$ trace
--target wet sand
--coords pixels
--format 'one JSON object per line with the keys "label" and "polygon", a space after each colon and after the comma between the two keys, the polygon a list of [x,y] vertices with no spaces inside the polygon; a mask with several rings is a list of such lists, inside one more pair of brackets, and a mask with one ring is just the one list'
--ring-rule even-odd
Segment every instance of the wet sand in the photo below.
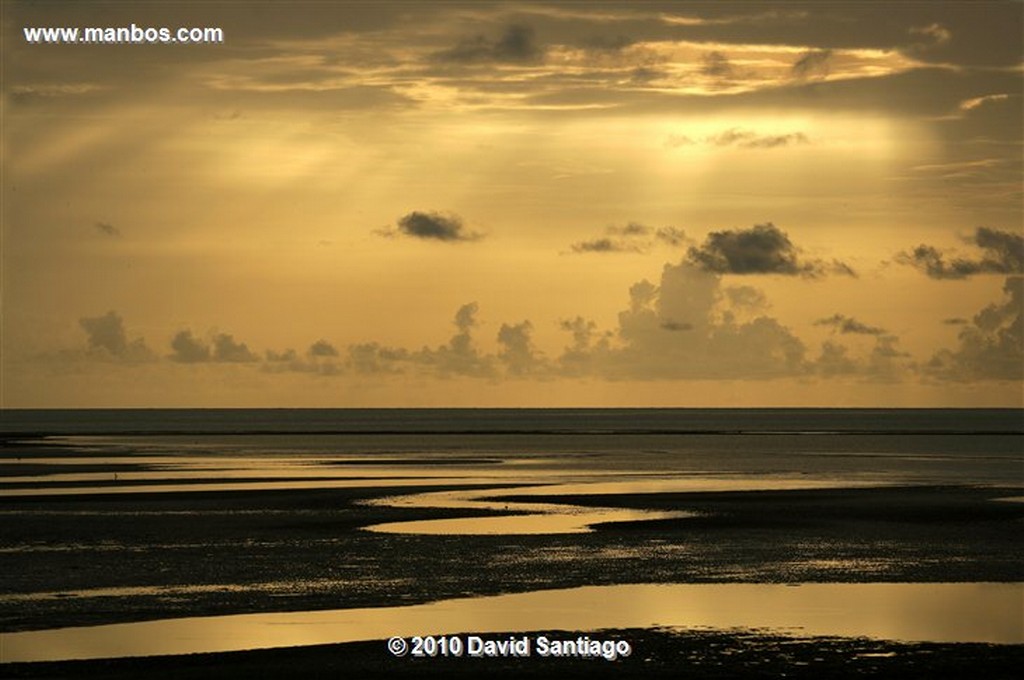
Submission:
{"label": "wet sand", "polygon": [[382,495],[423,489],[349,489],[168,493],[3,498],[0,510],[5,526],[0,562],[5,577],[0,605],[0,627],[9,631],[199,615],[397,605],[466,596],[615,583],[800,582],[913,582],[1024,581],[1020,549],[1024,504],[997,500],[1020,493],[1013,488],[915,487],[572,497],[572,503],[692,511],[698,517],[602,525],[585,534],[444,536],[371,533],[362,528],[373,524],[461,516],[475,511],[381,506],[359,502]]}
{"label": "wet sand", "polygon": [[[122,680],[139,677],[189,680],[201,678],[323,678],[356,677],[477,678],[484,673],[491,678],[619,678],[634,677],[710,679],[793,678],[824,680],[835,678],[948,678],[983,677],[995,680],[1017,678],[1024,661],[1024,646],[969,644],[905,644],[859,638],[794,638],[762,633],[629,629],[599,632],[600,636],[631,641],[635,653],[618,660],[550,658],[494,659],[466,658],[395,658],[387,652],[385,642],[380,641],[219,654],[8,665],[4,669],[7,678],[87,678],[93,680]],[[546,633],[554,638],[571,634],[554,631]]]}
{"label": "wet sand", "polygon": [[[585,534],[453,536],[366,532],[371,525],[460,517],[506,515],[498,510],[406,507],[366,502],[384,496],[424,492],[424,486],[179,492],[93,493],[71,496],[44,495],[0,498],[0,519],[6,527],[0,540],[0,631],[14,631],[219,614],[390,606],[459,597],[616,583],[997,582],[1024,582],[1024,563],[1020,559],[1024,504],[1000,499],[1022,495],[1019,488],[943,485],[867,488],[567,495],[521,494],[495,483],[491,497],[510,504],[520,501],[682,512],[686,517],[640,522],[602,524]],[[790,677],[957,676],[956,667],[993,677],[1019,665],[1021,646],[955,645],[908,645],[852,639],[790,640],[769,634],[630,631],[626,639],[642,641],[645,651],[620,662],[558,660],[555,669],[534,658],[514,664],[495,660],[395,660],[384,652],[383,642],[155,659],[4,665],[9,677],[126,677],[140,673],[180,677],[249,676],[256,667],[309,677],[340,672],[478,675],[482,670],[511,674],[617,676],[629,670],[696,677],[778,677],[783,669]],[[431,489],[463,488],[447,482]]]}

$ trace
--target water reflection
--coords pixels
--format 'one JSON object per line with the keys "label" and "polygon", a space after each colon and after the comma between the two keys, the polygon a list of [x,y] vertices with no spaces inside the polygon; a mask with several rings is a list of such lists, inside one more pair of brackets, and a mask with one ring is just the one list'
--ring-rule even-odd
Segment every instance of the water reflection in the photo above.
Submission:
{"label": "water reflection", "polygon": [[56,660],[195,653],[336,643],[401,636],[470,633],[478,634],[540,630],[591,631],[600,629],[662,626],[684,629],[763,629],[802,637],[821,636],[866,637],[904,641],[971,642],[1018,644],[1024,642],[1023,583],[883,584],[807,584],[796,586],[772,584],[694,584],[593,586],[488,597],[457,599],[412,606],[191,618],[2,634],[3,662]]}
{"label": "water reflection", "polygon": [[506,488],[497,493],[492,489],[466,489],[391,496],[364,501],[369,505],[411,508],[471,509],[515,514],[499,516],[405,521],[373,525],[365,528],[373,532],[442,535],[506,535],[584,533],[592,531],[594,526],[604,523],[645,521],[694,517],[699,513],[683,511],[654,511],[635,509],[592,507],[567,503],[539,503],[510,500],[506,497],[553,496],[595,495],[756,490],[786,490],[861,486],[856,482],[783,478],[752,478],[745,476],[729,476],[721,478],[684,476],[670,478],[637,474],[628,479],[611,481],[595,473],[589,480]]}

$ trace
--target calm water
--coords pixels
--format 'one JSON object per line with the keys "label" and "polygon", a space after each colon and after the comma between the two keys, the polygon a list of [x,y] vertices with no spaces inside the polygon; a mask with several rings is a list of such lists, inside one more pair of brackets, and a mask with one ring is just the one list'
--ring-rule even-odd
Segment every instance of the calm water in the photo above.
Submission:
{"label": "calm water", "polygon": [[205,617],[5,634],[3,638],[3,661],[14,662],[180,654],[324,644],[414,636],[558,630],[582,632],[614,628],[663,627],[685,629],[764,629],[800,637],[828,636],[865,637],[914,642],[980,642],[1000,644],[1024,644],[1024,587],[1020,584],[959,584],[809,584],[798,586],[757,584],[645,585],[597,586],[445,601],[430,604],[399,607]]}

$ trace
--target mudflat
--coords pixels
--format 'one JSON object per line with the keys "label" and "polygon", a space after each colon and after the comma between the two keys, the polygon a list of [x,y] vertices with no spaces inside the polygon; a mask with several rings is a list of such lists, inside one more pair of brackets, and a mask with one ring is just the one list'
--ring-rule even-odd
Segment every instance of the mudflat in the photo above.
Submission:
{"label": "mudflat", "polygon": [[[172,480],[191,489],[166,490],[157,467],[93,460],[75,470],[101,476],[144,470],[149,476],[128,493],[111,481],[102,490],[79,488],[96,482],[56,477],[64,470],[52,457],[77,453],[36,448],[17,451],[42,459],[32,465],[34,479],[6,485],[32,493],[0,497],[4,530],[0,536],[0,631],[9,632],[225,614],[400,606],[449,599],[582,586],[639,583],[923,583],[1024,582],[1024,563],[1019,559],[1024,508],[1019,487],[1005,485],[907,484],[708,491],[569,493],[533,487],[527,496],[513,480],[452,480],[446,459],[435,466],[447,473],[435,483],[418,478],[403,486],[404,460],[387,482],[335,487],[315,486],[316,477],[289,476],[286,480],[315,483],[312,488],[272,488],[273,478],[237,477],[252,488],[204,490],[204,479]],[[346,670],[361,674],[550,676],[617,676],[627,673],[700,677],[857,677],[904,675],[954,677],[967,671],[1006,678],[1020,665],[1022,645],[904,643],[856,638],[798,638],[762,630],[714,631],[647,628],[604,631],[632,642],[634,654],[612,661],[589,659],[393,658],[382,641],[231,653],[4,665],[8,677],[128,677],[142,673],[159,677],[323,676]],[[453,535],[371,531],[370,527],[431,520],[514,515],[522,503],[677,512],[679,517],[631,522],[604,522],[577,533]],[[487,507],[432,507],[388,501],[414,493],[468,490],[487,499]],[[332,481],[342,480],[359,465],[333,463]],[[415,461],[418,470],[432,465],[430,458]]]}

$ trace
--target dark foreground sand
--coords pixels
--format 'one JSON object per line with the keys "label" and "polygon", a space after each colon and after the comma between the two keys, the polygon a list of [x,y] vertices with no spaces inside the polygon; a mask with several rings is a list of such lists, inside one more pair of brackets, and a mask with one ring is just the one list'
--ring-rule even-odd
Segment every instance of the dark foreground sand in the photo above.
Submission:
{"label": "dark foreground sand", "polygon": [[234,653],[54,663],[14,664],[3,667],[6,678],[80,678],[111,680],[135,678],[190,680],[200,678],[362,678],[385,677],[447,678],[617,678],[640,677],[667,678],[799,678],[828,680],[834,678],[983,678],[995,680],[1017,678],[1024,663],[1024,647],[971,644],[903,644],[863,639],[823,638],[800,639],[736,632],[685,632],[631,629],[601,632],[602,637],[631,640],[635,651],[630,657],[616,660],[539,658],[505,659],[454,658],[396,659],[387,652],[384,641]]}
{"label": "dark foreground sand", "polygon": [[[468,515],[466,511],[368,506],[359,501],[403,491],[397,488],[117,494],[0,498],[0,631],[11,631],[218,614],[401,605],[465,596],[620,583],[774,582],[1024,582],[1021,554],[1024,504],[997,499],[1021,495],[1019,489],[959,486],[782,491],[572,496],[574,504],[692,511],[700,517],[602,526],[594,533],[526,536],[431,536],[375,534],[360,529],[370,524]],[[1024,665],[1024,646],[901,644],[857,639],[798,640],[753,634],[633,630],[614,633],[634,643],[635,655],[622,661],[568,660],[393,659],[380,642],[168,658],[2,665],[0,675],[8,677],[356,677],[408,673],[418,677],[552,677],[621,677],[638,673],[686,678],[775,677],[1007,677]],[[529,498],[533,501],[564,501],[568,498]],[[135,589],[118,594],[95,589]],[[495,497],[510,494],[497,487]]]}

